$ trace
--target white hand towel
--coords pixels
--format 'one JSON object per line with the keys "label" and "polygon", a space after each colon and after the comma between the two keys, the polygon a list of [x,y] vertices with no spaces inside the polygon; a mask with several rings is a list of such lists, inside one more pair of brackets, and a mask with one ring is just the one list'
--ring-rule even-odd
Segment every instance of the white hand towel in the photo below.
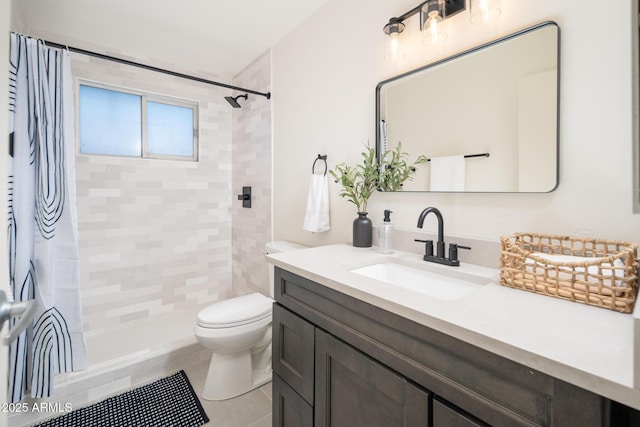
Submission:
{"label": "white hand towel", "polygon": [[326,175],[322,175],[312,174],[310,182],[308,196],[306,213],[304,221],[303,229],[312,232],[323,232],[330,229],[329,206],[329,189],[328,180]]}
{"label": "white hand towel", "polygon": [[450,156],[431,158],[430,163],[430,191],[465,191],[465,160],[463,155]]}

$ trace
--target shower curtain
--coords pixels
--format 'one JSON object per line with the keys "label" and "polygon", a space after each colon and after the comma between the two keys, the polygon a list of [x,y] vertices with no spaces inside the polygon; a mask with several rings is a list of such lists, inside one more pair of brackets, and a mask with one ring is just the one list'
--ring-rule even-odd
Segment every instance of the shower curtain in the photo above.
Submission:
{"label": "shower curtain", "polygon": [[8,225],[9,264],[9,278],[14,300],[19,301],[35,299],[37,307],[33,324],[14,341],[10,348],[9,385],[8,396],[12,402],[20,401],[24,396],[25,390],[29,390],[32,397],[44,397],[52,395],[54,375],[86,368],[87,361],[79,291],[79,264],[75,186],[75,156],[72,85],[69,52],[47,48],[42,41],[11,33],[10,60],[9,188]]}

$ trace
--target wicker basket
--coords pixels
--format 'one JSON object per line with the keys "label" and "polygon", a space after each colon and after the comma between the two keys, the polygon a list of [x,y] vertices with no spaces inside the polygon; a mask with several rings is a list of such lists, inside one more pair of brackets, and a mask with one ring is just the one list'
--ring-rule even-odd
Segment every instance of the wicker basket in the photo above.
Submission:
{"label": "wicker basket", "polygon": [[626,313],[632,312],[638,288],[638,275],[637,244],[626,242],[591,239],[583,239],[531,233],[517,233],[512,235],[501,237],[501,284],[507,286]]}

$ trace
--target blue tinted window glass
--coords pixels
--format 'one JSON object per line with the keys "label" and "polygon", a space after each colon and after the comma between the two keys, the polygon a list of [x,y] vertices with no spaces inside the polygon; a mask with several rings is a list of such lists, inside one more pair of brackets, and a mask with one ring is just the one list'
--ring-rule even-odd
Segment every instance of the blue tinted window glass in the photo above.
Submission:
{"label": "blue tinted window glass", "polygon": [[142,156],[141,129],[141,97],[137,95],[88,86],[80,85],[80,110],[79,117],[80,149],[81,153],[133,156]]}
{"label": "blue tinted window glass", "polygon": [[194,154],[194,130],[193,119],[194,110],[190,108],[149,101],[147,103],[147,149],[149,154],[163,155],[186,156],[192,157]]}

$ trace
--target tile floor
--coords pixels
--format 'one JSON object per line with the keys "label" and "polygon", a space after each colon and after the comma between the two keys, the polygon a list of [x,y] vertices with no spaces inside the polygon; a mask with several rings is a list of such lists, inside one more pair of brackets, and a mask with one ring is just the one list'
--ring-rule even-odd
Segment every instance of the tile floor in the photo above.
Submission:
{"label": "tile floor", "polygon": [[[199,398],[210,421],[206,426],[225,427],[272,427],[272,422],[271,418],[272,410],[272,404],[271,383],[268,383],[263,386],[241,396],[231,399],[223,401],[209,401]],[[209,360],[188,367],[184,369],[196,393],[200,394],[202,390],[209,365]]]}

